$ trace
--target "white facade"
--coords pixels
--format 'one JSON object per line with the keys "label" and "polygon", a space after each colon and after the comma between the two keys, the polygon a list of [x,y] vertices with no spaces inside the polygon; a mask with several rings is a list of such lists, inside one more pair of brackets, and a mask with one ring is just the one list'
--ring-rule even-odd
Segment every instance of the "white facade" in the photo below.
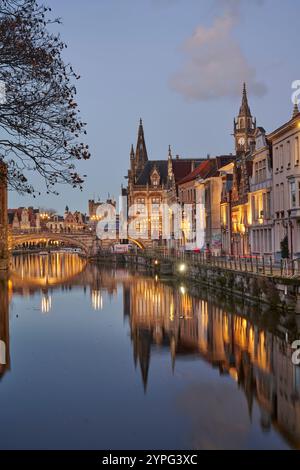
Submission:
{"label": "white facade", "polygon": [[255,134],[256,143],[255,144],[255,150],[252,155],[253,162],[252,171],[252,176],[250,179],[250,193],[249,197],[250,207],[250,237],[251,253],[257,255],[273,255],[273,223],[272,178],[272,164],[269,145],[266,138],[264,129],[258,128]]}
{"label": "white facade", "polygon": [[293,259],[300,258],[300,145],[300,113],[295,111],[292,119],[268,136],[272,144],[273,160],[273,184],[274,224],[274,249],[276,258],[281,258],[281,242],[287,235],[288,239],[289,255]]}

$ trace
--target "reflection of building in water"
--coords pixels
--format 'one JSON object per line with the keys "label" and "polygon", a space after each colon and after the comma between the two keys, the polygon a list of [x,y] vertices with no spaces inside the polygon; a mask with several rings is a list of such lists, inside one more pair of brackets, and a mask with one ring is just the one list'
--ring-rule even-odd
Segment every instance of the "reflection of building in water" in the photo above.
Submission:
{"label": "reflection of building in water", "polygon": [[92,289],[91,291],[91,295],[92,305],[94,310],[102,310],[103,306],[103,299],[101,290],[96,290]]}
{"label": "reflection of building in water", "polygon": [[22,284],[37,286],[50,286],[62,283],[70,280],[85,269],[86,264],[86,260],[77,255],[70,253],[63,253],[55,252],[49,254],[46,256],[39,256],[35,254],[21,255],[13,257],[13,263],[12,268],[13,274],[12,278],[16,281],[20,280]]}
{"label": "reflection of building in water", "polygon": [[18,280],[23,284],[34,286],[50,286],[63,283],[70,280],[75,276],[84,270],[87,261],[77,255],[70,253],[59,253],[55,252],[45,256],[40,256],[35,254],[14,256],[12,268],[13,274],[13,279]]}
{"label": "reflection of building in water", "polygon": [[9,292],[8,283],[6,279],[0,278],[0,379],[4,374],[10,367],[9,341]]}
{"label": "reflection of building in water", "polygon": [[51,295],[46,292],[44,293],[43,291],[41,299],[41,309],[42,313],[49,313],[51,309],[52,305],[52,299]]}
{"label": "reflection of building in water", "polygon": [[241,316],[228,314],[212,302],[190,297],[183,289],[174,289],[151,280],[136,279],[124,287],[124,314],[129,317],[135,364],[139,363],[144,387],[146,391],[151,354],[151,348],[156,345],[169,348],[173,368],[177,357],[188,355],[199,355],[213,366],[218,368],[221,374],[229,374],[244,391],[247,400],[250,416],[254,399],[256,399],[261,409],[261,425],[266,430],[273,424],[294,445],[300,447],[300,368],[292,364],[291,357],[292,352],[285,341],[260,328]]}

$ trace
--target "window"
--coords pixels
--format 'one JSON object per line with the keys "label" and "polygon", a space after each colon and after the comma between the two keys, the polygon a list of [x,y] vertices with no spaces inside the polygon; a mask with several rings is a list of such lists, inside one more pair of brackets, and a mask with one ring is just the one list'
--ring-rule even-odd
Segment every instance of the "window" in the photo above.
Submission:
{"label": "window", "polygon": [[255,162],[255,184],[260,183],[266,180],[266,159],[264,159],[257,162]]}
{"label": "window", "polygon": [[145,198],[138,198],[136,202],[137,204],[137,212],[141,214],[145,212]]}
{"label": "window", "polygon": [[152,208],[152,213],[155,214],[159,213],[160,202],[160,198],[158,197],[154,197],[151,202]]}
{"label": "window", "polygon": [[265,209],[265,217],[266,219],[270,219],[271,217],[271,194],[272,193],[268,192],[266,194],[265,204],[266,202]]}
{"label": "window", "polygon": [[275,149],[274,161],[275,159],[275,166],[277,172],[279,168],[279,150],[277,146]]}
{"label": "window", "polygon": [[291,164],[291,150],[290,141],[287,141],[286,145],[287,157],[287,164],[289,168]]}
{"label": "window", "polygon": [[296,207],[296,185],[295,181],[292,181],[290,184],[290,190],[291,202],[291,206],[292,208]]}
{"label": "window", "polygon": [[299,164],[299,139],[300,138],[296,137],[294,143],[294,151],[295,155],[294,162],[295,166]]}
{"label": "window", "polygon": [[258,183],[258,162],[255,162],[255,166],[254,164],[255,170],[255,183]]}
{"label": "window", "polygon": [[279,202],[280,211],[283,211],[284,209],[284,183],[281,183],[280,186],[280,204]]}
{"label": "window", "polygon": [[283,151],[283,145],[280,145],[279,160],[279,169],[283,169],[283,162],[284,158]]}

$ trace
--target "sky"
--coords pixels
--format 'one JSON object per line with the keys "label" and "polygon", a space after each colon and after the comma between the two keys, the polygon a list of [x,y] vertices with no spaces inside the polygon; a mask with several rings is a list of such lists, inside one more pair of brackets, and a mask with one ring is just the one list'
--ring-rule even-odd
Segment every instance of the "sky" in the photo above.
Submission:
{"label": "sky", "polygon": [[65,186],[58,186],[59,196],[49,196],[37,176],[32,179],[38,189],[44,189],[42,195],[35,199],[12,192],[9,196],[9,207],[34,205],[36,207],[53,208],[62,213],[67,204],[71,210],[86,211],[89,198],[106,199],[108,195],[118,198],[129,164],[130,145],[136,143],[139,118],[143,119],[145,137],[149,159],[166,159],[170,143],[173,154],[185,157],[203,157],[234,152],[233,119],[237,114],[240,105],[243,81],[247,82],[249,103],[258,125],[270,132],[291,118],[292,109],[292,82],[300,79],[300,73],[297,49],[300,11],[300,1],[293,0],[181,0],[47,0],[47,5],[51,7],[53,16],[63,19],[59,29],[62,38],[68,45],[64,59],[71,63],[81,78],[76,84],[82,117],[87,123],[87,139],[92,155],[90,161],[80,162],[77,169],[88,176],[82,192]]}

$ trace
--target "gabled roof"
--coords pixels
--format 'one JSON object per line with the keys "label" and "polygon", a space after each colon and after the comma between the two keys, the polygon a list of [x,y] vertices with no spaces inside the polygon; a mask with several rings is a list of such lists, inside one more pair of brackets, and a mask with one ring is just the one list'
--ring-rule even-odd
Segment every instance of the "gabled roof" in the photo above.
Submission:
{"label": "gabled roof", "polygon": [[177,158],[172,160],[172,165],[174,177],[175,179],[175,183],[181,182],[182,179],[186,177],[193,171],[194,171],[193,168],[197,167],[205,160],[201,159],[187,159]]}
{"label": "gabled roof", "polygon": [[195,169],[179,182],[179,184],[186,183],[195,179],[200,178],[205,179],[214,176],[219,176],[219,169],[223,166],[232,161],[235,158],[231,155],[225,155],[223,156],[218,156],[214,158],[203,160],[201,162]]}
{"label": "gabled roof", "polygon": [[218,171],[219,169],[226,165],[227,165],[235,160],[236,157],[234,155],[230,154],[231,155],[226,155],[216,156],[216,162]]}
{"label": "gabled roof", "polygon": [[168,162],[165,160],[161,160],[149,161],[149,159],[146,163],[144,168],[138,177],[136,182],[135,185],[139,186],[146,186],[147,184],[151,184],[151,182],[150,177],[155,167],[159,173],[160,177],[160,184],[165,184],[167,183],[168,171]]}
{"label": "gabled roof", "polygon": [[183,184],[194,180],[197,178],[204,178],[215,169],[216,165],[215,159],[207,159],[203,161],[197,166],[197,167],[179,182],[179,184]]}

